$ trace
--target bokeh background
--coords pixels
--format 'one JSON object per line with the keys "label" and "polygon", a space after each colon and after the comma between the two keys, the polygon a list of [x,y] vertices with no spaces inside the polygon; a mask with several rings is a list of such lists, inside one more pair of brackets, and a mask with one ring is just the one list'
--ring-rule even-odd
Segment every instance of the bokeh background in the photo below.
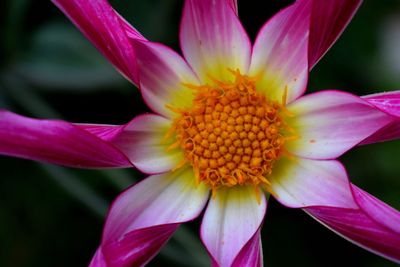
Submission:
{"label": "bokeh background", "polygon": [[[123,124],[138,114],[148,111],[142,101],[137,89],[121,77],[50,1],[18,0],[1,0],[0,24],[0,107],[28,116],[43,118],[59,118],[74,122],[85,122],[115,124]],[[105,215],[110,203],[122,189],[143,178],[142,174],[132,169],[99,171],[95,170],[77,170],[0,156],[0,266],[11,267],[86,266],[99,243]],[[308,92],[324,89],[341,89],[358,95],[400,89],[400,0],[366,0],[358,13],[342,37],[312,72]],[[264,260],[267,266],[343,266],[388,267],[397,265],[353,245],[331,232],[300,210],[287,209],[271,199],[263,229]],[[357,148],[342,158],[353,182],[400,210],[400,140]],[[119,12],[148,38],[168,44],[178,51],[178,27],[183,4],[182,0],[116,0],[111,2]],[[209,266],[208,257],[200,242],[198,235],[200,219],[183,226],[149,266]],[[239,0],[240,16],[252,39],[260,27],[271,15],[292,1],[249,1]]]}

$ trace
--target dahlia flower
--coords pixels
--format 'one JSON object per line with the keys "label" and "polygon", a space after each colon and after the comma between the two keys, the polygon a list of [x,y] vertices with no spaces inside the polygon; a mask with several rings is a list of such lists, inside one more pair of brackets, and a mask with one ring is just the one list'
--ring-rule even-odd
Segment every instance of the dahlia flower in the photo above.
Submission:
{"label": "dahlia flower", "polygon": [[302,209],[325,226],[357,245],[396,262],[400,262],[400,213],[349,182],[345,169],[336,159],[354,146],[398,138],[400,134],[400,91],[360,97],[336,90],[327,90],[305,96],[309,71],[336,40],[361,4],[361,0],[299,0],[276,14],[263,26],[252,45],[238,18],[236,0],[185,0],[180,32],[182,56],[161,44],[149,41],[130,25],[104,0],[52,0],[58,6],[127,79],[139,87],[144,100],[155,113],[142,115],[123,126],[105,125],[73,124],[62,121],[30,119],[5,111],[0,112],[0,153],[74,167],[97,168],[134,167],[150,176],[124,191],[113,203],[106,220],[101,243],[89,266],[109,267],[141,266],[149,262],[174,233],[181,223],[192,220],[205,210],[201,226],[201,238],[211,258],[213,266],[261,266],[263,262],[260,232],[267,207],[268,198],[272,196],[285,206]]}

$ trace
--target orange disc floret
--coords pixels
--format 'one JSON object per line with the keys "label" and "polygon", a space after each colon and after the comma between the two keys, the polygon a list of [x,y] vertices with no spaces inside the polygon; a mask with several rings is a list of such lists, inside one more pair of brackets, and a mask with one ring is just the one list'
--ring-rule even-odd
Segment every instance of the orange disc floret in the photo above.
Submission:
{"label": "orange disc floret", "polygon": [[187,86],[196,91],[192,107],[185,110],[172,109],[179,114],[173,125],[173,129],[176,135],[177,142],[184,151],[185,161],[193,166],[198,181],[206,183],[214,191],[221,187],[228,187],[244,185],[269,185],[268,178],[272,171],[274,163],[281,154],[285,141],[282,132],[284,124],[281,113],[284,107],[280,103],[268,100],[265,96],[256,92],[256,80],[248,76],[241,75],[239,71],[231,71],[236,78],[231,82],[223,82],[213,79],[213,85]]}

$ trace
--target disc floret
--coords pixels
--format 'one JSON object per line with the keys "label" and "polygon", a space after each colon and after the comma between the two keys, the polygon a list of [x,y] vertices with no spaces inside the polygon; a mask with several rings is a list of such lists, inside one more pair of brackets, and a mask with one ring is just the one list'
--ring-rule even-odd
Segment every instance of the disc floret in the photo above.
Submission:
{"label": "disc floret", "polygon": [[283,134],[284,122],[282,118],[283,105],[275,101],[271,101],[264,95],[256,92],[256,79],[242,74],[238,71],[231,71],[234,76],[234,80],[226,83],[212,78],[212,84],[198,86],[186,85],[196,93],[191,108],[180,110],[170,108],[179,115],[173,124],[173,130],[176,135],[176,142],[172,147],[180,147],[184,152],[184,160],[178,167],[188,164],[192,165],[198,182],[204,182],[214,191],[221,187],[230,187],[244,185],[269,186],[268,176],[271,175],[274,163],[281,155],[285,141]]}

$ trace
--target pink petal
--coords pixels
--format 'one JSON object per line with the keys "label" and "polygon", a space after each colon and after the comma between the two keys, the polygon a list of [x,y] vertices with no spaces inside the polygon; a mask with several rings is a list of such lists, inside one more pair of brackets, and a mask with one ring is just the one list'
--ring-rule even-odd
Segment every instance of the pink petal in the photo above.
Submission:
{"label": "pink petal", "polygon": [[353,243],[381,256],[385,257],[398,263],[400,263],[400,234],[394,232],[378,223],[369,216],[361,209],[351,209],[332,207],[309,207],[304,210],[317,220],[336,233],[345,238]]}
{"label": "pink petal", "polygon": [[89,168],[131,167],[132,165],[123,153],[111,144],[67,122],[55,120],[41,120],[24,117],[18,115],[7,111],[0,111],[0,154],[14,156],[33,160],[37,160],[57,164],[74,167]]}
{"label": "pink petal", "polygon": [[101,248],[98,248],[89,265],[89,267],[108,267],[106,261],[102,252]]}
{"label": "pink petal", "polygon": [[362,97],[371,104],[383,111],[393,116],[398,117],[394,121],[367,138],[360,144],[367,144],[398,139],[400,138],[400,91],[394,91],[390,92],[369,95]]}
{"label": "pink petal", "polygon": [[390,91],[392,92],[381,93],[369,95],[362,97],[364,99],[376,107],[387,113],[397,117],[400,117],[400,91]]}
{"label": "pink petal", "polygon": [[[260,202],[257,201],[256,193],[254,187],[243,187],[223,189],[219,189],[215,197],[211,198],[203,219],[201,227],[201,236],[204,243],[213,260],[215,266],[230,266],[238,256],[237,262],[243,261],[240,257],[245,254],[252,255],[252,262],[255,262],[254,255],[251,251],[254,247],[252,238],[257,234],[263,219],[266,209],[266,200],[264,194],[260,193]],[[251,244],[246,247],[249,241]]]}
{"label": "pink petal", "polygon": [[108,141],[109,141],[116,137],[123,130],[124,126],[125,125],[119,126],[121,125],[109,125],[89,124],[74,124],[78,127],[89,132],[90,133],[98,137],[103,140]]}
{"label": "pink petal", "polygon": [[135,185],[124,192],[115,200],[108,215],[103,234],[101,248],[107,263],[113,266],[137,266],[149,261],[173,233],[176,228],[180,223],[191,220],[197,217],[205,205],[208,198],[208,189],[202,184],[196,186],[194,175],[191,168],[187,168],[165,174],[151,176]]}
{"label": "pink petal", "polygon": [[399,234],[400,236],[400,212],[391,207],[385,203],[357,187],[351,184],[354,198],[361,209],[369,216],[374,220],[380,224]]}
{"label": "pink petal", "polygon": [[249,242],[245,245],[241,251],[235,259],[232,265],[232,267],[240,267],[245,266],[252,267],[250,266],[257,267],[262,267],[263,265],[263,255],[260,228],[254,235]]}
{"label": "pink petal", "polygon": [[311,69],[329,49],[332,46],[342,33],[358,9],[362,2],[362,0],[324,0],[322,1],[314,0],[312,3],[312,8],[310,28],[309,47],[309,68]]}
{"label": "pink petal", "polygon": [[392,117],[380,111],[364,100],[351,94],[337,91],[324,91],[305,96],[298,100],[288,106],[288,110],[295,115],[288,122],[295,132],[299,139],[288,142],[286,147],[290,152],[302,157],[317,159],[332,159],[338,157],[353,147],[372,134],[392,121]]}
{"label": "pink petal", "polygon": [[61,10],[83,33],[106,58],[126,77],[134,83],[138,85],[138,76],[136,62],[135,53],[129,41],[128,37],[144,40],[141,34],[131,26],[118,14],[112,8],[106,0],[86,1],[88,0],[52,0],[53,3],[58,6]]}
{"label": "pink petal", "polygon": [[193,91],[187,87],[187,84],[198,85],[198,80],[193,72],[184,60],[175,52],[169,48],[160,44],[149,42],[132,41],[134,47],[137,55],[140,79],[140,86],[144,100],[152,110],[162,115],[170,118],[177,115],[165,106],[169,105],[175,108],[191,107],[193,96]]}
{"label": "pink petal", "polygon": [[298,158],[288,158],[282,157],[275,165],[272,174],[269,178],[274,197],[286,206],[295,208],[318,205],[331,206],[347,208],[354,208],[358,205],[354,203],[346,172],[343,166],[338,161],[313,160]]}
{"label": "pink petal", "polygon": [[165,139],[166,132],[172,127],[172,122],[169,120],[157,115],[148,114],[139,116],[126,125],[110,142],[112,143],[127,155],[127,156],[136,167],[143,172],[148,173],[160,173],[168,171],[174,168],[182,161],[184,157],[181,149],[173,149],[168,152],[168,147],[177,140],[173,138]]}
{"label": "pink petal", "polygon": [[237,15],[238,13],[238,5],[237,0],[227,0],[228,3],[232,8],[235,12]]}
{"label": "pink petal", "polygon": [[232,6],[233,4],[228,1],[202,0],[186,0],[181,24],[180,39],[182,50],[185,57],[203,83],[208,82],[210,76],[220,80],[226,80],[234,77],[229,73],[228,68],[235,70],[238,69],[243,73],[247,73],[250,60],[251,46],[249,39],[238,18]]}
{"label": "pink petal", "polygon": [[309,22],[311,5],[309,0],[299,0],[292,5],[278,13],[263,26],[257,37],[254,45],[250,70],[250,75],[258,77],[257,89],[263,92],[272,99],[281,101],[287,90],[287,101],[290,102],[302,95],[306,88],[308,77],[308,63],[307,56],[308,42]]}
{"label": "pink petal", "polygon": [[164,225],[160,225],[133,231],[123,236],[120,240],[116,240],[106,244],[101,248],[105,251],[108,266],[117,267],[143,266],[151,260],[166,243],[177,229],[180,224],[168,224]]}

